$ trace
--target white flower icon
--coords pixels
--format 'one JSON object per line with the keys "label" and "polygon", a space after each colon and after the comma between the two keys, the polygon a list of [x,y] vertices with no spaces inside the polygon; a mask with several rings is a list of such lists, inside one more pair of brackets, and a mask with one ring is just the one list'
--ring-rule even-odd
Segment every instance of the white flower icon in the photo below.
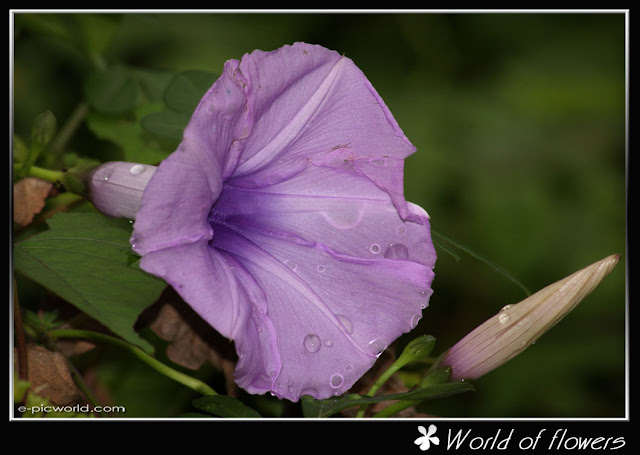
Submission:
{"label": "white flower icon", "polygon": [[437,429],[435,425],[430,424],[428,430],[423,426],[418,426],[419,431],[423,436],[417,438],[414,442],[417,445],[419,445],[421,450],[424,451],[429,450],[431,443],[438,445],[439,443],[439,438],[434,435]]}

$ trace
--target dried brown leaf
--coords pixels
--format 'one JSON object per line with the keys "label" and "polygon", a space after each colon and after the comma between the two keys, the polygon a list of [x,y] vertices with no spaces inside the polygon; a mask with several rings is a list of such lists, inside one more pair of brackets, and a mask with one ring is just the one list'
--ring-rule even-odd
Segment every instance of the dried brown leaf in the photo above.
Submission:
{"label": "dried brown leaf", "polygon": [[15,223],[22,227],[26,226],[32,222],[35,215],[39,213],[43,208],[47,197],[53,187],[51,183],[32,177],[26,177],[15,183],[13,187],[13,218]]}
{"label": "dried brown leaf", "polygon": [[223,337],[197,315],[171,288],[167,288],[153,308],[151,312],[145,315],[150,319],[149,326],[159,337],[168,342],[167,355],[172,362],[195,371],[207,363],[224,373],[226,381],[228,394],[233,395],[237,389],[232,377],[237,358],[231,342]]}
{"label": "dried brown leaf", "polygon": [[[77,403],[82,399],[82,395],[73,380],[67,365],[66,360],[62,354],[50,351],[41,346],[27,346],[27,353],[30,388],[36,394],[50,399],[52,403],[59,405],[69,405]],[[15,356],[17,358],[18,354],[16,349]]]}

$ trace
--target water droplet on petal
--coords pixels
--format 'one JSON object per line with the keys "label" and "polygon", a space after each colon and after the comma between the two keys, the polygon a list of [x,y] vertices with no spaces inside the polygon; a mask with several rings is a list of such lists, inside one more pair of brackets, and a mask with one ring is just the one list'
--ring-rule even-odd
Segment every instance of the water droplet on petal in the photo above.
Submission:
{"label": "water droplet on petal", "polygon": [[352,321],[344,315],[338,314],[336,317],[344,327],[344,328],[348,334],[352,334],[353,332],[354,327]]}
{"label": "water droplet on petal", "polygon": [[372,340],[369,344],[369,348],[370,352],[377,356],[380,356],[385,349],[387,348],[388,344],[385,340],[379,339],[374,339],[376,340]]}
{"label": "water droplet on petal", "polygon": [[412,329],[415,329],[422,317],[422,315],[421,314],[417,314],[413,316],[410,323]]}
{"label": "water droplet on petal", "polygon": [[325,266],[323,265],[318,265],[317,268],[318,272],[323,273],[325,270]]}
{"label": "water droplet on petal", "polygon": [[348,372],[352,370],[352,366],[351,365],[347,365],[345,368],[345,372],[346,371]]}
{"label": "water droplet on petal", "polygon": [[136,176],[141,174],[145,172],[146,168],[146,166],[141,164],[135,164],[130,168],[130,172],[131,174]]}
{"label": "water droplet on petal", "polygon": [[286,259],[285,261],[284,259],[284,264],[293,271],[294,271],[298,268],[297,267],[296,263],[288,259]]}
{"label": "water droplet on petal", "polygon": [[330,383],[331,387],[335,388],[339,388],[343,383],[344,382],[344,378],[340,373],[336,373],[332,375],[330,379]]}
{"label": "water droplet on petal", "polygon": [[326,221],[334,227],[341,230],[351,229],[357,226],[363,218],[366,206],[364,205],[359,207],[349,207],[342,210],[338,210],[323,212],[320,213]]}
{"label": "water droplet on petal", "polygon": [[333,341],[329,339],[327,339],[327,341],[326,339],[324,343],[325,345],[325,346],[329,347],[333,346]]}
{"label": "water droplet on petal", "polygon": [[385,251],[384,256],[385,258],[394,259],[408,259],[409,255],[407,247],[403,244],[399,243],[390,244]]}
{"label": "water droplet on petal", "polygon": [[382,158],[375,157],[370,159],[369,162],[372,166],[379,167],[386,167],[386,160]]}
{"label": "water droplet on petal", "polygon": [[309,352],[314,353],[318,351],[320,349],[321,345],[321,341],[319,337],[314,334],[310,334],[305,337],[303,342],[304,346]]}
{"label": "water droplet on petal", "polygon": [[370,246],[370,250],[373,254],[377,254],[379,253],[381,249],[379,245],[374,243]]}
{"label": "water droplet on petal", "polygon": [[405,225],[401,225],[396,228],[396,234],[400,236],[404,236],[406,234],[407,230],[406,226]]}

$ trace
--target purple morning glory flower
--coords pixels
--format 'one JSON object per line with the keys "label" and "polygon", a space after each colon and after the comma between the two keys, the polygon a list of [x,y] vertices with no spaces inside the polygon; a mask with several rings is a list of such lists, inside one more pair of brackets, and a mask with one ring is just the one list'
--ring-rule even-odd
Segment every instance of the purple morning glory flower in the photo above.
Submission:
{"label": "purple morning glory flower", "polygon": [[429,217],[423,209],[403,199],[403,160],[415,151],[372,85],[350,59],[320,46],[298,43],[271,52],[255,51],[238,60],[227,61],[222,75],[203,97],[192,116],[177,150],[157,167],[144,191],[130,243],[141,257],[141,268],[166,280],[199,315],[223,335],[233,340],[239,357],[235,373],[236,382],[250,393],[270,393],[296,402],[304,394],[323,399],[346,391],[372,366],[378,356],[396,337],[414,328],[429,300],[436,256],[430,236]]}

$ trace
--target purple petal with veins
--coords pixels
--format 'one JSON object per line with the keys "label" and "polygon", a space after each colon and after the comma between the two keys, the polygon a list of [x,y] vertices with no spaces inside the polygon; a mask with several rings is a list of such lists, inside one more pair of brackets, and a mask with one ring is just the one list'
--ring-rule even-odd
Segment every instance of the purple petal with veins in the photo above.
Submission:
{"label": "purple petal with veins", "polygon": [[224,72],[198,104],[177,150],[159,165],[144,192],[141,207],[136,216],[132,245],[142,257],[141,268],[166,280],[213,328],[234,341],[239,358],[235,374],[237,383],[251,393],[270,393],[296,402],[304,394],[323,399],[346,392],[373,364],[379,355],[396,337],[414,328],[429,300],[436,256],[431,239],[427,212],[403,199],[403,160],[415,151],[374,88],[350,59],[319,46],[298,43],[270,52],[255,51],[225,64]]}

